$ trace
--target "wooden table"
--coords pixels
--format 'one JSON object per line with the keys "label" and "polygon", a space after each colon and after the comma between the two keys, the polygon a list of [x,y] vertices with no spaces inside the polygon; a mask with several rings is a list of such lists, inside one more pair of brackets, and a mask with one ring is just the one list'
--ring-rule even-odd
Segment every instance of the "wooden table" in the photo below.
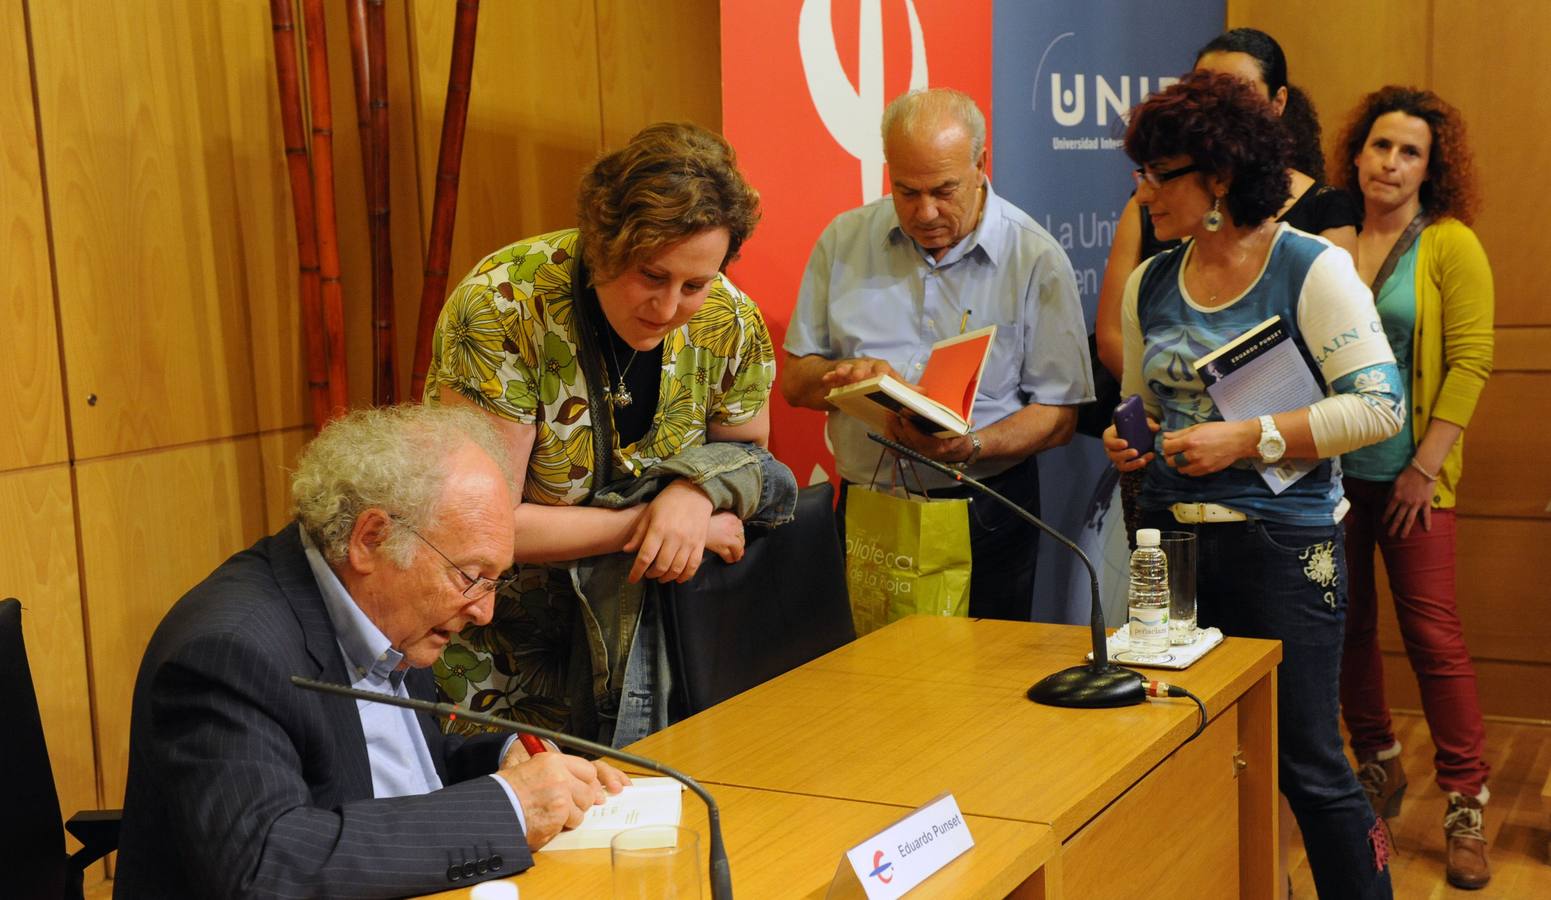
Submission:
{"label": "wooden table", "polygon": [[[1206,702],[1211,723],[1199,739],[1183,745],[1197,724],[1196,706],[1187,700],[1158,701],[1123,709],[1071,710],[1033,705],[1023,693],[1042,676],[1080,662],[1089,645],[1085,627],[912,616],[645,739],[629,748],[693,774],[722,802],[733,880],[742,897],[804,896],[828,883],[843,849],[945,791],[954,793],[978,846],[955,864],[969,871],[921,886],[921,896],[954,896],[962,884],[972,896],[1069,897],[1276,897],[1286,892],[1276,870],[1275,666],[1281,651],[1277,642],[1229,639],[1186,672],[1149,673],[1189,688]],[[1047,825],[1053,849],[1004,859],[1004,825]],[[543,854],[536,868],[516,879],[526,897],[531,885],[570,865]],[[792,825],[789,841],[758,832],[767,809],[780,809],[767,820]],[[703,822],[703,813],[686,797],[686,820]],[[606,861],[577,860],[578,867],[597,866],[606,884]],[[780,860],[803,855],[788,868]]]}
{"label": "wooden table", "polygon": [[[910,811],[898,806],[717,785],[709,786],[720,807],[735,896],[739,898],[823,898],[845,851]],[[931,897],[972,899],[1010,894],[1058,850],[1049,825],[969,815],[965,817],[977,845],[931,878]],[[608,849],[539,853],[534,867],[512,879],[519,887],[523,900],[566,898],[606,898],[612,895]],[[704,804],[686,792],[682,824],[701,835],[700,855],[704,859],[708,834]],[[470,887],[432,895],[437,898],[467,898]],[[709,884],[703,884],[703,900],[710,900]]]}

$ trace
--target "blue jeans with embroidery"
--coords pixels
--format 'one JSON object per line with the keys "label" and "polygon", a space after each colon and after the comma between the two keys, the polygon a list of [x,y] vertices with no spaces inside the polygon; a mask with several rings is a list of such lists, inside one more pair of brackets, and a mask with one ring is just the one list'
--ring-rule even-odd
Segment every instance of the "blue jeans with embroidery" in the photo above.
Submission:
{"label": "blue jeans with embroidery", "polygon": [[1280,640],[1284,651],[1277,678],[1280,786],[1298,821],[1320,898],[1386,898],[1393,895],[1385,853],[1374,846],[1376,819],[1346,759],[1339,730],[1339,670],[1343,650],[1347,579],[1342,526],[1290,526],[1262,520],[1194,525],[1177,524],[1167,512],[1146,514],[1143,526],[1196,532],[1198,545],[1198,617],[1202,627],[1217,626],[1225,635]]}

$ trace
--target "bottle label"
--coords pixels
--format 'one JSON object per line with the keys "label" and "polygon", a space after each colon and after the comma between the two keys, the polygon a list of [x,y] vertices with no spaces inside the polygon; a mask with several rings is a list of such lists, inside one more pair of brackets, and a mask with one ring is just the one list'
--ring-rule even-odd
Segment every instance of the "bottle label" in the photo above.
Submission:
{"label": "bottle label", "polygon": [[1129,646],[1134,653],[1166,653],[1170,645],[1169,628],[1169,610],[1167,605],[1155,607],[1129,606]]}

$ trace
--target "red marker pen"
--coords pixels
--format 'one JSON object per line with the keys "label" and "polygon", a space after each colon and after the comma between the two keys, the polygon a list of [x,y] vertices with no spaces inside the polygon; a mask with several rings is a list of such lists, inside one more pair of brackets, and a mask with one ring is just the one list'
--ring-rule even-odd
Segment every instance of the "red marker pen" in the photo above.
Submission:
{"label": "red marker pen", "polygon": [[519,733],[518,737],[520,742],[524,748],[530,755],[530,757],[547,751],[547,748],[538,737],[524,733]]}

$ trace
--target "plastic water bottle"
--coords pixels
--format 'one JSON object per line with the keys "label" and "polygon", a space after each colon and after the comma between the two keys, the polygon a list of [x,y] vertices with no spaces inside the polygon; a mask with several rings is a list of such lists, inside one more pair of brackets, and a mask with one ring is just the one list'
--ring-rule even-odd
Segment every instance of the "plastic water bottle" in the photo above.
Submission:
{"label": "plastic water bottle", "polygon": [[1167,574],[1167,558],[1160,546],[1160,533],[1158,529],[1139,529],[1136,533],[1136,549],[1130,558],[1129,607],[1129,645],[1132,653],[1154,655],[1167,653],[1170,647],[1169,624],[1169,584]]}

